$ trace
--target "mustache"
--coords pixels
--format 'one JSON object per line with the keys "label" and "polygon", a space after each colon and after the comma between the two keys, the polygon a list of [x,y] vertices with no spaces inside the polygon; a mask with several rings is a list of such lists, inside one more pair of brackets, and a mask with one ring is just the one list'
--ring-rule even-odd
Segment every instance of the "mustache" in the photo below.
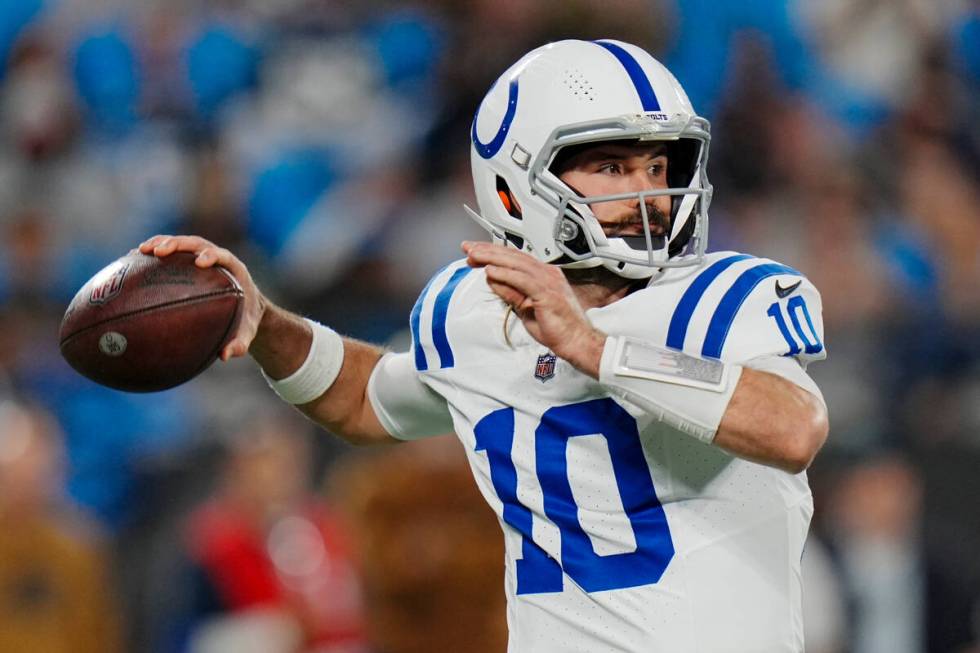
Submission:
{"label": "mustache", "polygon": [[[638,209],[602,225],[607,236],[630,236],[643,235],[644,225],[642,212]],[[647,206],[647,214],[651,234],[658,236],[664,235],[669,231],[670,223],[670,217],[656,206]]]}

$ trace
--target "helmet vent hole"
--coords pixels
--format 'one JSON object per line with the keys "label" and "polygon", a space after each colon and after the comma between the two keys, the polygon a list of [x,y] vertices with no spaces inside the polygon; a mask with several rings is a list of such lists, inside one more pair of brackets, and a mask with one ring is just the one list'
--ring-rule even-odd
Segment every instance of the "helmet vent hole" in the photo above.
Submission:
{"label": "helmet vent hole", "polygon": [[579,69],[566,69],[562,78],[564,84],[572,94],[573,98],[583,101],[595,102],[595,95],[593,87],[588,78]]}
{"label": "helmet vent hole", "polygon": [[503,208],[510,216],[519,220],[523,219],[520,207],[515,200],[506,182],[499,174],[496,178],[496,189]]}

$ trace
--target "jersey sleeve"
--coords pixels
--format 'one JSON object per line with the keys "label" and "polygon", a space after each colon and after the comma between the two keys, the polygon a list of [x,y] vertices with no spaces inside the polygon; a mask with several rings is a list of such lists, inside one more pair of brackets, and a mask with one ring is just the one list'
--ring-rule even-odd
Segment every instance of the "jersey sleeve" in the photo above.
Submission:
{"label": "jersey sleeve", "polygon": [[368,387],[368,395],[377,416],[389,434],[398,439],[411,440],[448,433],[454,428],[443,386],[434,379],[455,367],[465,345],[466,325],[460,326],[460,318],[468,316],[469,312],[460,302],[465,280],[473,271],[464,258],[451,263],[437,272],[422,290],[410,314],[411,348],[407,353],[384,355],[372,373]]}
{"label": "jersey sleeve", "polygon": [[392,437],[402,440],[414,440],[448,433],[453,430],[453,423],[445,399],[421,381],[411,353],[388,353],[381,358],[370,376],[367,390],[368,398],[380,422]]}
{"label": "jersey sleeve", "polygon": [[[757,358],[777,356],[795,359],[803,370],[812,362],[824,359],[826,355],[822,317],[822,304],[819,292],[811,282],[794,270],[779,265],[780,273],[767,275],[750,288],[739,288],[738,282],[726,293],[711,319],[702,349],[704,355],[734,363],[745,364]],[[760,266],[763,271],[777,266]],[[750,275],[744,275],[740,279],[752,280]]]}

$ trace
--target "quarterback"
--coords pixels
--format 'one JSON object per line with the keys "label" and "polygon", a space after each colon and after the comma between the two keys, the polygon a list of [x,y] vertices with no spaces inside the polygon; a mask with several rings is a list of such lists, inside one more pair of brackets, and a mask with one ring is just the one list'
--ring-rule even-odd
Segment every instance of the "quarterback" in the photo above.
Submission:
{"label": "quarterback", "polygon": [[143,253],[195,252],[198,266],[224,265],[236,275],[247,293],[243,323],[221,357],[253,355],[276,393],[331,431],[358,444],[413,439],[454,431],[462,442],[478,486],[500,520],[505,540],[510,652],[802,652],[800,559],[813,509],[806,471],[829,431],[824,401],[805,368],[825,356],[819,292],[800,272],[776,262],[737,252],[705,252],[711,191],[706,169],[711,132],[671,73],[641,48],[617,41],[567,41],[547,44],[525,55],[499,78],[477,109],[470,135],[478,209],[464,209],[491,234],[490,242],[463,242],[464,258],[438,272],[421,292],[409,319],[414,344],[409,352],[393,353],[345,337],[273,304],[257,289],[244,265],[232,253],[195,236],[155,236],[141,245]]}

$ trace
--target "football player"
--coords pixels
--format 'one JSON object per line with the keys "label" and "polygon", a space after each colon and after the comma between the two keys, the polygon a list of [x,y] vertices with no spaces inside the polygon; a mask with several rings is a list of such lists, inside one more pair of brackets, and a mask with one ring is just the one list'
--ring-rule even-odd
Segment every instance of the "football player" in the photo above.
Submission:
{"label": "football player", "polygon": [[272,304],[256,288],[243,264],[231,253],[197,237],[156,236],[140,246],[144,253],[196,252],[198,266],[224,265],[236,275],[246,292],[245,318],[222,358],[252,354],[279,395],[334,433],[360,443],[421,438],[454,430],[463,444],[478,486],[499,517],[506,544],[506,587],[511,651],[705,651],[802,651],[800,559],[813,507],[805,471],[827,436],[825,402],[805,366],[824,357],[820,294],[800,272],[776,262],[736,252],[705,253],[711,190],[706,171],[710,131],[670,72],[639,47],[616,41],[566,41],[541,46],[517,61],[490,89],[471,123],[472,165],[479,210],[465,210],[491,233],[492,242],[463,243],[465,257],[435,274],[411,311],[412,349],[395,354],[349,339]]}

